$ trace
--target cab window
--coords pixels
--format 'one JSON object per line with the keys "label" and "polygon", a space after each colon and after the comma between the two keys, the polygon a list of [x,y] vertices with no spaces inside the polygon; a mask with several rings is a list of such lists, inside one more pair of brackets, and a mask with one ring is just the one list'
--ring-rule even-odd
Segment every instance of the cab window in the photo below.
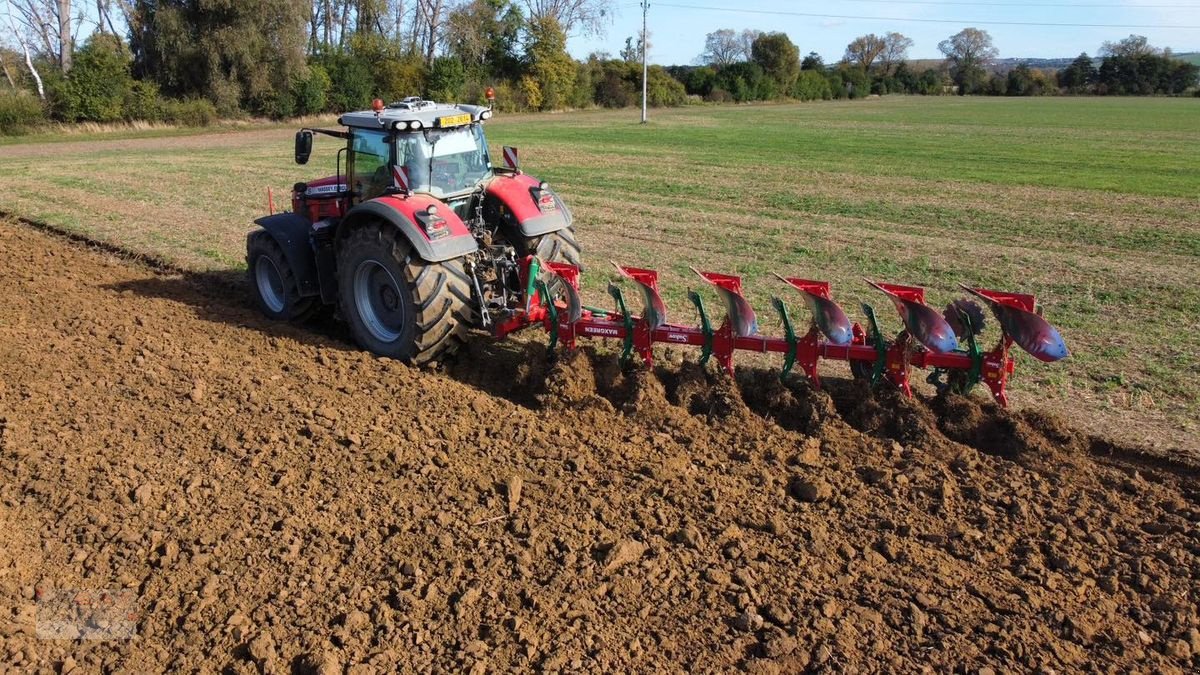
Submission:
{"label": "cab window", "polygon": [[349,163],[351,184],[355,189],[360,191],[360,198],[365,201],[380,196],[392,183],[389,169],[390,145],[386,134],[382,132],[355,131],[351,143]]}

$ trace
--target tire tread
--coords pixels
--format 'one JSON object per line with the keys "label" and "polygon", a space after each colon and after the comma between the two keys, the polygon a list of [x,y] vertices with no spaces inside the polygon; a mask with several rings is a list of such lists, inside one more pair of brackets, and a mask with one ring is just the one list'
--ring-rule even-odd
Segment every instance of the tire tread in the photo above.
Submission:
{"label": "tire tread", "polygon": [[[463,260],[456,259],[435,263],[421,259],[401,233],[384,223],[357,228],[349,234],[339,250],[339,269],[349,264],[348,253],[363,245],[379,244],[384,248],[403,271],[404,282],[408,287],[415,312],[412,350],[404,359],[415,365],[424,365],[436,362],[453,353],[465,343],[469,331],[475,324],[470,281],[463,268]],[[351,308],[343,308],[344,314],[355,310]]]}

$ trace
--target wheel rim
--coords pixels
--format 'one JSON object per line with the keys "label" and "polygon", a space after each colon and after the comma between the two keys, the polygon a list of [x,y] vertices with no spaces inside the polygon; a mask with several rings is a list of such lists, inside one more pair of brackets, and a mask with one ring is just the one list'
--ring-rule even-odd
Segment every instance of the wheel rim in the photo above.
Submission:
{"label": "wheel rim", "polygon": [[283,311],[286,305],[282,279],[280,272],[274,262],[267,255],[260,255],[255,264],[255,278],[259,293],[263,301],[272,312],[278,313]]}
{"label": "wheel rim", "polygon": [[401,294],[403,290],[389,270],[376,260],[365,260],[358,265],[354,277],[354,295],[357,312],[364,325],[374,338],[382,342],[389,343],[397,341],[400,337],[406,322],[406,313]]}

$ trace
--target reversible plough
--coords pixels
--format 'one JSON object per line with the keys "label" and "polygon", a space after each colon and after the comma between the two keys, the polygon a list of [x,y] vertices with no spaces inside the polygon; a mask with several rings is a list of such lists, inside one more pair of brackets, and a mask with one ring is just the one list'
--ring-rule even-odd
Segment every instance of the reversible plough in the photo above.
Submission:
{"label": "reversible plough", "polygon": [[498,338],[531,325],[541,325],[549,334],[551,355],[559,345],[572,351],[580,337],[607,338],[623,342],[622,360],[638,357],[652,367],[654,344],[699,346],[702,366],[712,358],[731,376],[734,351],[783,354],[782,378],[798,366],[814,387],[820,387],[818,364],[822,359],[848,362],[854,377],[889,383],[911,397],[910,375],[914,367],[931,371],[926,379],[940,391],[965,393],[982,382],[1001,406],[1007,406],[1007,383],[1015,368],[1011,348],[1014,343],[1042,362],[1055,362],[1069,355],[1059,332],[1039,315],[1035,296],[962,286],[964,290],[990,307],[1000,326],[1001,336],[993,348],[984,352],[977,339],[986,321],[980,305],[968,299],[955,300],[941,314],[926,304],[924,288],[864,281],[890,299],[905,326],[892,340],[884,336],[872,306],[862,304],[866,327],[851,322],[841,307],[832,299],[828,282],[778,277],[784,283],[799,292],[812,317],[807,331],[799,333],[782,299],[771,298],[784,332],[782,338],[760,335],[756,315],[743,295],[740,277],[692,270],[718,293],[725,306],[725,320],[715,328],[701,296],[692,289],[687,293],[699,316],[698,327],[668,323],[666,306],[658,290],[658,272],[614,264],[618,274],[638,287],[644,304],[641,315],[631,313],[621,287],[611,282],[608,289],[617,307],[612,311],[583,306],[579,292],[580,269],[574,265],[541,261],[531,256],[522,263],[522,281],[527,287],[525,307],[492,328]]}

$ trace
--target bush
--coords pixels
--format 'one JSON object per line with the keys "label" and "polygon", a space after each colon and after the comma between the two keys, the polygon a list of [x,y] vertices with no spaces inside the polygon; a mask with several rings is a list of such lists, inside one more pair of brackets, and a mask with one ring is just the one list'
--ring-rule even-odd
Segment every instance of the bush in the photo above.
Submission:
{"label": "bush", "polygon": [[277,120],[287,119],[295,116],[297,112],[296,98],[291,88],[277,90],[268,90],[259,96],[251,97],[249,104],[249,110],[254,114]]}
{"label": "bush", "polygon": [[595,98],[596,84],[593,77],[597,70],[594,62],[590,60],[577,63],[576,74],[574,82],[567,104],[571,109],[585,109],[595,105]]}
{"label": "bush", "polygon": [[733,102],[734,99],[731,93],[717,86],[710,90],[708,95],[704,97],[706,101],[716,103],[726,103]]}
{"label": "bush", "polygon": [[792,96],[797,99],[803,101],[824,100],[832,98],[829,80],[820,72],[815,70],[803,70],[800,74],[792,90]]}
{"label": "bush", "polygon": [[[650,107],[670,107],[683,105],[687,99],[687,93],[683,84],[669,75],[665,69],[660,66],[650,66],[648,71],[647,86],[647,102]],[[640,94],[636,99],[640,104]]]}
{"label": "bush", "polygon": [[214,76],[210,83],[210,98],[220,118],[240,118],[246,115],[241,108],[242,87],[235,77]]}
{"label": "bush", "polygon": [[22,91],[0,92],[0,135],[9,135],[20,134],[45,122],[45,109],[41,101],[35,97]]}
{"label": "bush", "polygon": [[142,81],[134,81],[126,93],[122,108],[122,115],[125,121],[141,120],[146,121],[159,121],[162,116],[162,103],[158,86],[154,82]]}
{"label": "bush", "polygon": [[436,101],[453,103],[461,100],[466,79],[466,71],[461,61],[457,57],[445,56],[436,58],[429,70],[428,78],[425,88],[427,93],[426,97]]}
{"label": "bush", "polygon": [[775,81],[765,75],[763,70],[757,63],[747,62],[739,62],[723,67],[718,73],[714,89],[720,88],[728,92],[736,102],[746,102],[773,98],[775,93]]}
{"label": "bush", "polygon": [[684,82],[686,88],[689,94],[696,94],[702,96],[708,96],[714,88],[718,80],[718,75],[716,70],[707,66],[703,66],[695,69],[690,72]]}
{"label": "bush", "polygon": [[931,68],[924,71],[917,81],[916,91],[921,94],[926,95],[942,95],[946,93],[946,88],[949,84],[944,75],[937,70]]}
{"label": "bush", "polygon": [[521,112],[524,108],[517,87],[511,82],[505,81],[494,84],[494,91],[496,98],[495,105],[495,109],[500,112],[504,113]]}
{"label": "bush", "polygon": [[[469,80],[464,86],[461,101],[463,103],[474,105],[488,105],[486,94],[486,90],[489,84],[478,80]],[[499,88],[494,85],[490,85],[497,89]]]}
{"label": "bush", "polygon": [[167,100],[162,103],[162,117],[164,121],[188,127],[206,127],[215,123],[219,118],[217,108],[212,102],[205,99],[192,99],[188,100]]}
{"label": "bush", "polygon": [[829,74],[829,82],[833,95],[839,98],[861,99],[871,94],[871,78],[865,71],[857,67],[843,66]]}
{"label": "bush", "polygon": [[134,81],[130,73],[131,56],[120,40],[112,36],[96,34],[75,55],[73,68],[63,79],[54,81],[50,88],[54,111],[57,117],[67,122],[87,121],[96,122],[114,122],[123,118],[125,101]]}
{"label": "bush", "polygon": [[[324,65],[331,81],[328,97],[328,109],[337,112],[363,109],[371,102],[376,85],[371,73],[365,64],[352,56],[336,56],[328,59]],[[381,75],[393,76],[393,67],[381,68]],[[387,96],[390,92],[380,92],[381,97]]]}
{"label": "bush", "polygon": [[374,86],[362,103],[344,109],[359,109],[376,97],[388,102],[396,101],[411,96],[420,96],[426,92],[426,84],[427,70],[422,59],[416,56],[408,56],[398,59],[390,59],[374,66],[375,73]]}
{"label": "bush", "polygon": [[521,77],[519,84],[520,103],[525,109],[534,110],[541,109],[543,102],[543,95],[538,81],[529,75]]}
{"label": "bush", "polygon": [[640,82],[641,70],[640,66],[620,60],[596,61],[597,72],[593,96],[595,103],[608,108],[621,108],[640,104]]}
{"label": "bush", "polygon": [[293,93],[296,103],[296,112],[301,115],[309,115],[324,112],[327,108],[329,91],[332,83],[328,74],[324,67],[318,64],[309,65],[308,76],[293,83]]}

